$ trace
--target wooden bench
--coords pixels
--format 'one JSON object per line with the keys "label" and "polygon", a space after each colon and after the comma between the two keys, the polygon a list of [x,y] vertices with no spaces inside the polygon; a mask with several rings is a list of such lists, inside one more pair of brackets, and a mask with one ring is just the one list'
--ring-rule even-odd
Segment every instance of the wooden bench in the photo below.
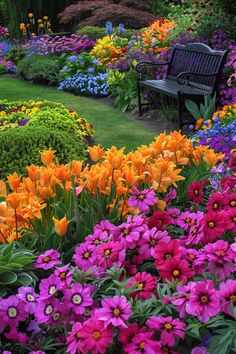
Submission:
{"label": "wooden bench", "polygon": [[[157,64],[149,62],[141,62],[135,67],[138,74],[137,84],[138,88],[138,93],[139,115],[142,115],[142,107],[151,104],[147,103],[142,103],[141,97],[143,89],[160,92],[158,93],[173,97],[177,100],[178,108],[178,114],[179,128],[182,130],[183,125],[189,124],[189,122],[183,122],[183,111],[185,99],[190,99],[194,101],[201,102],[205,94],[212,94],[217,91],[224,64],[227,57],[228,51],[223,51],[213,50],[207,45],[199,43],[194,43],[187,45],[180,45],[178,44],[174,47],[169,61],[165,63]],[[155,76],[158,66],[162,66],[167,65],[167,71],[166,78],[161,80],[156,80]]]}

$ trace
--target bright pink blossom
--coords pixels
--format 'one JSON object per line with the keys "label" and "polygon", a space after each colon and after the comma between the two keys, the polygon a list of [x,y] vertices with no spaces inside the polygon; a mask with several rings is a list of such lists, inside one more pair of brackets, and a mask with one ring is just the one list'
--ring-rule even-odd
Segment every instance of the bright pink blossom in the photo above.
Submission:
{"label": "bright pink blossom", "polygon": [[125,321],[127,321],[131,315],[132,314],[131,309],[131,304],[127,301],[126,297],[122,295],[123,296],[115,296],[112,298],[106,298],[102,300],[102,308],[98,310],[97,315],[98,320],[104,321],[104,325],[106,329],[110,323],[111,324],[115,327],[120,327],[127,328]]}
{"label": "bright pink blossom", "polygon": [[155,192],[153,189],[145,189],[141,191],[139,191],[135,186],[133,189],[133,195],[129,197],[128,201],[128,205],[134,208],[136,208],[145,213],[149,212],[150,206],[152,206],[156,204],[157,202],[157,200]]}
{"label": "bright pink blossom", "polygon": [[174,280],[179,282],[183,282],[183,284],[186,284],[188,279],[192,278],[194,274],[194,271],[189,268],[189,263],[185,260],[178,260],[174,258],[170,258],[172,259],[167,259],[165,262],[158,266],[157,267],[159,271],[159,273],[164,282],[170,281]]}
{"label": "bright pink blossom", "polygon": [[139,272],[131,279],[127,285],[127,287],[134,286],[134,284],[137,290],[132,293],[131,292],[131,297],[136,297],[140,299],[145,300],[149,299],[153,294],[154,296],[157,288],[157,278],[148,273],[144,272]]}

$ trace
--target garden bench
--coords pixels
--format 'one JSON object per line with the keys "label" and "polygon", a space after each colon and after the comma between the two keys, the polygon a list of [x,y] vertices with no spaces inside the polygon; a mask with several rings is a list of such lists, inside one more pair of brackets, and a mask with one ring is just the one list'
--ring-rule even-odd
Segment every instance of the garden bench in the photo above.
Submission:
{"label": "garden bench", "polygon": [[[137,64],[136,69],[138,76],[137,82],[138,90],[139,115],[142,115],[142,107],[145,106],[150,105],[150,103],[142,103],[141,96],[143,88],[152,91],[157,91],[158,93],[173,97],[177,100],[178,108],[178,116],[179,128],[182,130],[183,125],[189,124],[191,122],[183,122],[183,109],[185,99],[190,99],[194,101],[201,102],[205,94],[212,94],[217,91],[221,74],[226,60],[228,51],[213,50],[207,45],[200,43],[194,43],[187,45],[182,45],[176,44],[173,50],[169,61],[164,63],[141,62]],[[160,80],[154,79],[155,75],[155,69],[165,65],[167,66],[167,71],[166,78]],[[144,80],[143,75],[146,75]]]}

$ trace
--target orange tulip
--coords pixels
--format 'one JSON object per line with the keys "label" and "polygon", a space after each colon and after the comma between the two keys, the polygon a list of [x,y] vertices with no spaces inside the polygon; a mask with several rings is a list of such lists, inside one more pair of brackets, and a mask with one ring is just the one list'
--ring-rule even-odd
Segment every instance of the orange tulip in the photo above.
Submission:
{"label": "orange tulip", "polygon": [[82,169],[82,162],[80,161],[73,160],[72,162],[71,171],[72,175],[79,176],[80,173]]}
{"label": "orange tulip", "polygon": [[68,227],[69,222],[68,221],[65,215],[61,220],[59,220],[55,218],[53,218],[54,225],[56,234],[61,237],[64,237],[66,235]]}
{"label": "orange tulip", "polygon": [[14,192],[10,194],[6,197],[6,199],[8,204],[11,208],[16,209],[19,207],[24,198],[23,194]]}
{"label": "orange tulip", "polygon": [[101,145],[93,145],[95,146],[91,147],[88,148],[91,160],[95,162],[96,162],[101,159],[104,155],[104,150],[99,146]]}
{"label": "orange tulip", "polygon": [[21,176],[18,176],[18,174],[14,172],[14,173],[8,176],[7,177],[8,182],[11,189],[15,192],[17,192],[20,186],[21,180]]}
{"label": "orange tulip", "polygon": [[51,164],[53,160],[54,156],[55,150],[44,150],[44,151],[40,153],[41,157],[41,160],[44,165],[47,166]]}
{"label": "orange tulip", "polygon": [[112,166],[115,169],[119,168],[123,162],[124,156],[123,151],[124,153],[124,147],[119,150],[114,146],[112,146],[106,153],[106,157],[108,161]]}
{"label": "orange tulip", "polygon": [[6,196],[7,191],[6,190],[6,185],[1,179],[0,181],[0,197],[2,197]]}
{"label": "orange tulip", "polygon": [[27,167],[28,176],[32,179],[31,180],[34,182],[38,180],[39,176],[39,171],[40,171],[39,167],[33,164]]}

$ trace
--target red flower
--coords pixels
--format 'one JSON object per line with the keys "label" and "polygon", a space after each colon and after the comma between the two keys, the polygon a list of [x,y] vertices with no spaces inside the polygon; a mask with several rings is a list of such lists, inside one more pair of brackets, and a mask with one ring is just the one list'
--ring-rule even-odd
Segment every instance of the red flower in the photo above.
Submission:
{"label": "red flower", "polygon": [[219,212],[209,212],[205,215],[203,219],[204,225],[204,229],[203,229],[205,236],[206,237],[202,240],[204,243],[211,242],[222,235],[225,230],[225,220],[224,222],[225,217],[225,213],[223,211]]}
{"label": "red flower", "polygon": [[229,165],[228,163],[229,168],[234,169],[236,169],[236,152],[232,153],[232,154],[229,160]]}
{"label": "red flower", "polygon": [[224,209],[225,199],[223,195],[221,193],[217,192],[213,194],[212,194],[209,199],[207,204],[207,208],[208,212],[216,212],[220,211]]}
{"label": "red flower", "polygon": [[172,259],[167,259],[163,264],[159,266],[159,273],[165,283],[167,281],[165,280],[173,281],[171,280],[176,280],[179,282],[183,281],[183,284],[186,284],[188,279],[189,279],[194,276],[194,271],[192,271],[189,267],[189,263],[185,260],[178,260],[174,258],[170,258]]}
{"label": "red flower", "polygon": [[158,212],[154,212],[154,213],[150,218],[148,222],[149,229],[150,228],[156,227],[158,231],[159,230],[163,229],[164,226],[166,226],[170,225],[170,217],[168,213],[167,212],[157,211]]}
{"label": "red flower", "polygon": [[181,250],[179,249],[180,243],[178,240],[174,240],[174,239],[167,243],[161,242],[156,246],[154,257],[155,259],[155,263],[157,267],[162,264],[168,259],[173,258],[178,260],[181,259],[181,258],[183,254]]}
{"label": "red flower", "polygon": [[199,181],[197,180],[190,184],[188,188],[188,198],[192,201],[196,203],[201,203],[203,200],[203,184]]}

